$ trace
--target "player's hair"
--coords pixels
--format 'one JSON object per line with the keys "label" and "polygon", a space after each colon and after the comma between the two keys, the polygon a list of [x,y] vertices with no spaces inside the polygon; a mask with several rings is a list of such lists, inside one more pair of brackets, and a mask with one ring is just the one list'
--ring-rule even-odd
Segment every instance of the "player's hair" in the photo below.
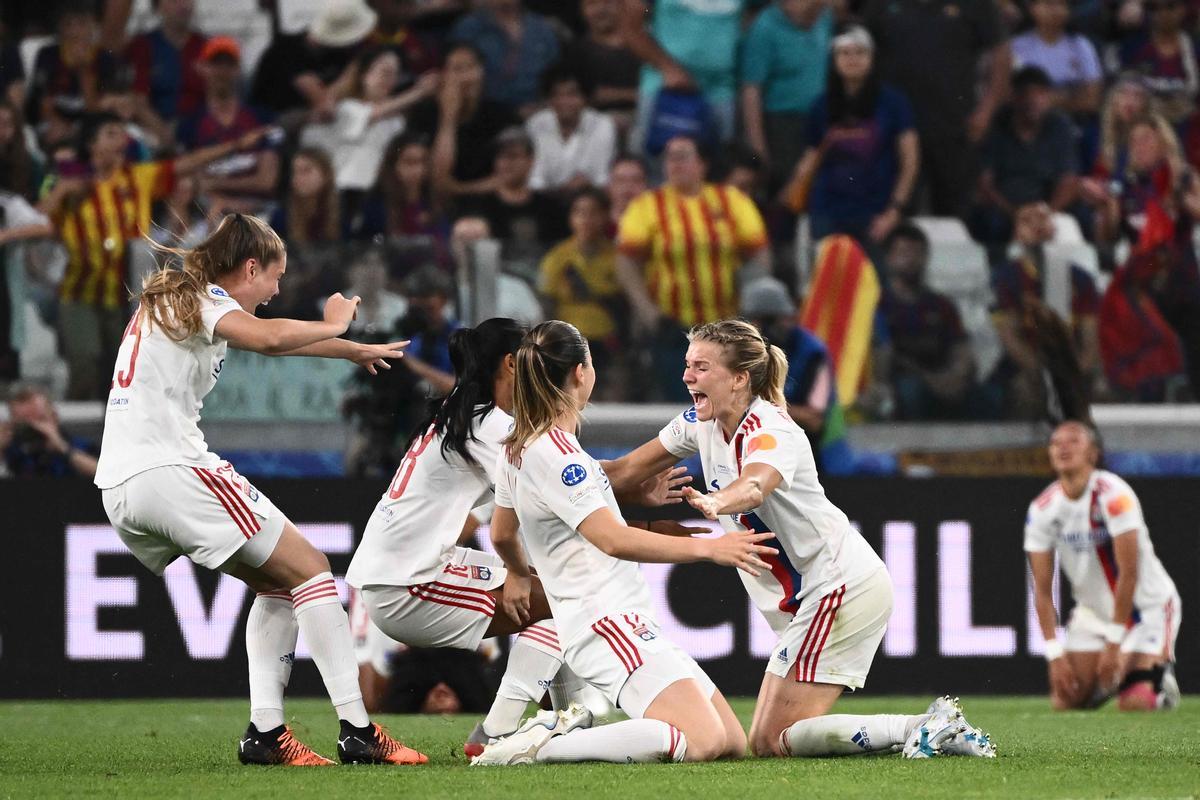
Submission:
{"label": "player's hair", "polygon": [[283,259],[286,249],[282,240],[270,226],[253,216],[234,214],[225,217],[214,232],[192,249],[178,249],[155,244],[156,251],[181,259],[182,268],[177,269],[166,264],[145,278],[138,300],[150,326],[157,324],[167,336],[176,341],[182,341],[198,333],[201,327],[201,312],[200,299],[210,283],[241,268],[248,259],[256,259],[262,267]]}
{"label": "player's hair", "polygon": [[516,353],[514,400],[514,426],[508,437],[504,440],[510,459],[517,457],[532,441],[552,429],[558,416],[565,412],[578,414],[579,410],[566,391],[569,376],[577,365],[589,363],[590,359],[587,342],[575,326],[560,320],[549,320],[534,327],[522,342]]}
{"label": "player's hair", "polygon": [[779,347],[769,344],[757,328],[750,323],[739,319],[729,319],[695,326],[687,333],[690,342],[705,341],[721,345],[723,362],[726,367],[735,372],[745,372],[749,373],[751,394],[781,407],[786,407],[784,391],[788,368],[786,356]]}
{"label": "player's hair", "polygon": [[441,450],[444,456],[453,450],[468,464],[478,464],[467,446],[469,441],[477,441],[473,424],[495,408],[494,383],[496,373],[507,355],[515,354],[528,329],[520,323],[510,318],[491,318],[472,328],[462,328],[450,335],[449,353],[455,376],[455,385],[445,398],[433,401],[429,415],[413,430],[405,449],[432,427],[433,432],[442,434]]}

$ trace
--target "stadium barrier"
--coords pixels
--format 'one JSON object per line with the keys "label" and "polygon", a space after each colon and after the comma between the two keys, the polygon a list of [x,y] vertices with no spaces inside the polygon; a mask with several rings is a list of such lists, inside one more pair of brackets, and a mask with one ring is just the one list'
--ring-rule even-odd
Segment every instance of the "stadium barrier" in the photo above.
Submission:
{"label": "stadium barrier", "polygon": [[[13,544],[5,579],[0,587],[0,695],[7,698],[237,696],[245,693],[244,619],[252,594],[236,580],[193,567],[185,558],[172,563],[163,579],[152,576],[130,556],[106,521],[97,490],[79,481],[22,480],[0,481],[0,507],[8,509],[7,538]],[[848,479],[827,481],[829,494],[846,511],[888,563],[896,591],[895,611],[866,688],[869,693],[1041,693],[1046,685],[1041,643],[1028,593],[1022,549],[1022,526],[1027,504],[1045,484],[1037,479]],[[690,651],[729,695],[755,694],[774,636],[750,606],[734,572],[709,565],[645,565],[664,633]],[[1190,633],[1200,601],[1200,545],[1193,516],[1195,482],[1177,479],[1136,480],[1156,549],[1182,594],[1183,631],[1179,640],[1178,675],[1185,692],[1200,686],[1200,639]],[[335,573],[341,575],[382,488],[377,482],[340,480],[274,480],[257,484],[330,558]],[[319,677],[312,665],[303,665],[293,675],[292,694],[322,694]],[[688,517],[685,509],[675,506],[673,516]]]}

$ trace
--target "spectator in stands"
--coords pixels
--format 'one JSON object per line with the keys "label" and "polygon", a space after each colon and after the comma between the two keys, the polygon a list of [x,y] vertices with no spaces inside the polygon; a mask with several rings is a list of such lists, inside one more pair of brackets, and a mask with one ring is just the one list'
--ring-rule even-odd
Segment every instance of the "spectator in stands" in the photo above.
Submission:
{"label": "spectator in stands", "polygon": [[[80,139],[90,170],[85,175],[61,176],[42,204],[52,220],[44,235],[58,235],[68,252],[68,266],[59,290],[59,322],[60,348],[70,370],[67,398],[73,400],[99,399],[107,393],[111,370],[127,319],[128,245],[149,231],[152,203],[167,196],[178,177],[187,175],[239,149],[253,147],[263,135],[263,129],[251,131],[234,141],[186,153],[172,160],[128,164],[126,160],[127,140],[121,120],[111,115],[98,115],[86,119]],[[111,228],[97,223],[103,219],[113,219]]]}
{"label": "spectator in stands", "polygon": [[[604,375],[621,349],[620,333],[626,318],[623,295],[616,276],[616,248],[606,232],[609,210],[608,196],[601,190],[590,188],[577,192],[570,205],[569,222],[572,236],[549,251],[541,263],[539,287],[549,315],[572,323],[588,341],[598,372]],[[607,400],[613,397],[613,388],[623,383],[614,375],[607,375],[601,393]]]}
{"label": "spectator in stands", "polygon": [[328,122],[316,122],[307,126],[300,137],[302,146],[321,148],[328,154],[334,166],[337,189],[359,198],[376,181],[387,146],[405,127],[404,113],[417,103],[436,93],[438,81],[437,73],[425,73],[409,89],[398,94],[393,94],[399,83],[401,66],[399,58],[393,50],[380,47],[367,50],[357,59],[354,84],[347,97],[337,102],[334,119]]}
{"label": "spectator in stands", "polygon": [[807,207],[814,240],[836,233],[850,234],[866,246],[883,241],[901,219],[903,209],[912,199],[921,155],[910,103],[901,93],[882,82],[875,64],[873,42],[865,27],[851,26],[834,38],[826,93],[815,104],[811,115],[806,150],[785,193],[793,198],[807,190]]}
{"label": "spectator in stands", "polygon": [[611,115],[622,132],[626,132],[632,123],[633,110],[637,104],[640,63],[638,56],[629,48],[621,21],[622,0],[580,0],[581,11],[586,24],[586,32],[569,43],[565,48],[564,60],[575,73],[586,76],[591,83],[590,105]]}
{"label": "spectator in stands", "polygon": [[530,115],[525,127],[534,145],[535,159],[529,185],[535,189],[570,193],[589,186],[603,186],[607,183],[609,170],[616,153],[617,135],[615,124],[608,115],[587,107],[588,91],[581,76],[562,68],[552,68],[544,77],[544,89],[549,107]]}
{"label": "spectator in stands", "polygon": [[422,75],[438,70],[441,66],[440,48],[434,37],[414,25],[422,6],[432,6],[432,2],[419,3],[415,0],[369,0],[370,8],[377,13],[377,25],[365,41],[368,46],[390,48],[400,58],[401,72],[400,85],[406,88]]}
{"label": "spectator in stands", "polygon": [[303,108],[315,113],[317,118],[327,120],[333,117],[337,101],[348,94],[355,77],[353,60],[359,46],[375,28],[377,16],[362,0],[328,0],[307,30],[296,34],[277,34],[258,64],[250,96],[251,102],[276,114]]}
{"label": "spectator in stands", "polygon": [[919,227],[906,223],[895,228],[885,244],[884,291],[877,313],[872,354],[872,386],[865,394],[865,405],[901,420],[960,419],[974,415],[983,416],[973,399],[974,363],[972,352],[957,309],[951,300],[929,288],[924,278],[929,256],[929,241]]}
{"label": "spectator in stands", "polygon": [[1014,67],[1039,66],[1049,77],[1055,89],[1055,106],[1068,114],[1092,117],[1099,111],[1102,96],[1104,75],[1095,47],[1087,37],[1068,29],[1070,11],[1068,0],[1031,0],[1028,7],[1033,20],[1033,28],[1013,39],[1011,44]]}
{"label": "spectator in stands", "polygon": [[25,102],[25,71],[18,45],[9,39],[3,20],[0,20],[0,102],[6,102],[18,109],[24,108]]}
{"label": "spectator in stands", "polygon": [[1109,89],[1101,115],[1100,134],[1096,162],[1091,169],[1094,175],[1101,178],[1108,178],[1125,171],[1127,162],[1129,132],[1134,123],[1150,114],[1153,97],[1142,80],[1134,76],[1124,76]]}
{"label": "spectator in stands", "polygon": [[[639,150],[644,145],[660,90],[664,89],[680,92],[700,92],[712,112],[721,142],[727,141],[734,136],[737,81],[737,53],[742,30],[742,14],[746,6],[745,0],[700,4],[685,0],[655,0],[651,11],[643,0],[624,0],[622,19],[627,45],[645,64],[639,89],[638,118],[631,145]],[[648,12],[651,17],[649,27],[645,23]]]}
{"label": "spectator in stands", "polygon": [[389,273],[382,248],[370,247],[355,260],[348,271],[349,287],[342,296],[361,298],[355,319],[351,322],[347,337],[357,340],[381,341],[393,331],[408,311],[408,303],[404,296],[388,289]]}
{"label": "spectator in stands", "polygon": [[124,122],[126,134],[130,141],[131,160],[140,161],[149,159],[155,153],[170,152],[173,139],[172,129],[154,110],[143,96],[134,91],[131,81],[132,76],[128,70],[122,69],[114,80],[108,83],[101,93],[97,107],[99,111],[113,114]]}
{"label": "spectator in stands", "polygon": [[[975,181],[975,147],[984,139],[1006,95],[1011,67],[1011,55],[995,0],[868,0],[862,13],[879,46],[883,79],[895,84],[913,103],[921,150],[922,181],[928,187],[931,210],[936,215],[965,217]],[[976,92],[976,83],[982,61],[987,63],[983,93]]]}
{"label": "spectator in stands", "polygon": [[[232,142],[270,121],[268,113],[245,104],[240,97],[241,47],[231,37],[214,37],[206,42],[201,52],[198,68],[204,80],[204,101],[197,113],[182,122],[177,131],[178,142],[186,151]],[[268,141],[259,141],[251,148],[234,151],[227,157],[209,165],[202,176],[203,192],[208,196],[215,213],[259,213],[268,207],[277,189],[280,167],[279,155]]]}
{"label": "spectator in stands", "polygon": [[292,158],[289,188],[269,218],[271,226],[292,245],[334,244],[346,237],[346,227],[336,186],[332,162],[324,151],[316,148],[300,148]]}
{"label": "spectator in stands", "polygon": [[624,155],[616,158],[611,165],[607,185],[607,191],[610,207],[610,225],[608,231],[611,238],[615,238],[621,218],[631,202],[648,189],[648,172],[645,162],[636,156]]}
{"label": "spectator in stands", "polygon": [[529,188],[534,160],[533,143],[523,128],[515,126],[497,136],[494,169],[494,191],[461,199],[460,216],[479,216],[488,222],[491,234],[503,243],[505,260],[529,262],[532,268],[552,244],[567,234],[566,215],[560,202],[550,194]]}
{"label": "spectator in stands", "polygon": [[823,342],[796,323],[796,308],[786,287],[781,281],[771,277],[762,277],[750,282],[741,293],[740,314],[757,327],[768,341],[782,349],[788,360],[788,372],[784,390],[788,414],[805,432],[811,443],[819,474],[847,474],[852,471],[852,455],[847,444],[843,411],[837,396],[837,388],[832,361]]}
{"label": "spectator in stands", "polygon": [[356,238],[394,238],[427,237],[432,241],[440,263],[447,263],[449,224],[437,195],[433,192],[430,149],[424,138],[414,134],[402,134],[391,142],[385,155],[374,190],[364,203],[357,228]]}
{"label": "spectator in stands", "polygon": [[133,70],[133,89],[146,99],[159,118],[171,122],[188,117],[199,111],[205,95],[204,80],[198,67],[206,38],[192,27],[195,0],[153,0],[152,5],[159,15],[160,26],[134,37],[125,49],[124,58]]}
{"label": "spectator in stands", "polygon": [[833,13],[824,0],[776,0],[759,14],[750,28],[741,52],[742,104],[742,123],[747,143],[769,166],[771,178],[768,189],[776,192],[790,176],[803,151],[809,114],[826,87],[827,56],[833,32]]}
{"label": "spectator in stands", "polygon": [[434,182],[439,192],[449,196],[487,191],[493,187],[492,176],[494,155],[493,142],[500,131],[520,121],[509,107],[483,97],[484,65],[482,57],[472,45],[460,43],[449,48],[436,101],[426,102],[413,109],[408,128],[426,135],[433,142],[434,158]]}
{"label": "spectator in stands", "polygon": [[92,442],[69,436],[62,431],[56,410],[48,392],[44,388],[31,384],[18,384],[10,390],[8,398],[8,422],[0,422],[0,445],[8,475],[15,477],[62,477],[75,475],[89,480],[95,476],[97,447]]}
{"label": "spectator in stands", "polygon": [[651,345],[663,399],[685,399],[687,394],[678,378],[688,343],[684,333],[693,325],[734,316],[737,311],[736,282],[770,272],[770,255],[763,220],[753,202],[736,188],[705,182],[707,165],[694,139],[675,137],[668,142],[664,154],[666,181],[661,188],[643,193],[630,204],[621,220],[618,239],[618,278],[632,310],[635,337]]}
{"label": "spectator in stands", "polygon": [[97,111],[101,92],[105,86],[116,78],[120,65],[113,54],[101,48],[99,41],[100,32],[93,6],[85,0],[75,0],[63,5],[57,20],[57,41],[39,49],[30,78],[26,115],[30,123],[36,126],[44,142],[57,142],[72,136],[74,123],[83,113]]}
{"label": "spectator in stands", "polygon": [[522,8],[520,0],[479,0],[476,10],[459,19],[450,33],[453,41],[470,43],[482,54],[485,71],[484,95],[487,99],[501,103],[518,112],[522,118],[528,117],[537,107],[542,74],[559,59],[560,47],[557,35],[545,18]]}
{"label": "spectator in stands", "polygon": [[1145,4],[1149,19],[1144,29],[1126,37],[1120,47],[1121,69],[1141,75],[1150,89],[1160,101],[1160,111],[1173,123],[1180,123],[1192,114],[1200,88],[1200,63],[1197,59],[1195,40],[1184,24],[1188,13],[1187,4],[1182,0],[1151,0]]}
{"label": "spectator in stands", "polygon": [[1028,203],[1045,202],[1055,211],[1065,211],[1078,200],[1078,165],[1076,141],[1070,120],[1053,106],[1053,88],[1049,78],[1041,68],[1027,65],[1015,73],[1012,80],[1013,96],[1012,104],[1000,114],[984,148],[983,167],[979,182],[980,203],[973,217],[973,233],[977,239],[995,249],[1004,245],[1011,237],[1016,209]]}
{"label": "spectator in stands", "polygon": [[189,249],[205,239],[212,228],[206,206],[202,205],[199,180],[194,174],[177,178],[174,186],[167,197],[155,203],[153,215],[153,226],[148,235],[157,243],[170,248]]}
{"label": "spectator in stands", "polygon": [[5,100],[0,100],[0,190],[12,192],[30,200],[35,198],[37,189],[41,181],[41,166],[30,151],[26,139],[22,116],[18,108]]}
{"label": "spectator in stands", "polygon": [[1056,299],[1050,292],[1047,271],[1057,267],[1047,263],[1044,245],[1054,238],[1053,214],[1046,203],[1029,203],[1016,212],[1013,257],[993,270],[993,320],[1004,351],[1005,360],[999,368],[1008,389],[1010,404],[1018,416],[1036,416],[1040,408],[1029,408],[1026,404],[1043,396],[1042,360],[1038,353],[1036,319],[1032,312],[1035,305],[1042,304],[1064,317],[1071,332],[1076,360],[1094,397],[1102,397],[1106,392],[1100,358],[1098,328],[1099,295],[1094,281],[1088,273],[1075,264],[1056,265],[1068,271],[1064,296]]}

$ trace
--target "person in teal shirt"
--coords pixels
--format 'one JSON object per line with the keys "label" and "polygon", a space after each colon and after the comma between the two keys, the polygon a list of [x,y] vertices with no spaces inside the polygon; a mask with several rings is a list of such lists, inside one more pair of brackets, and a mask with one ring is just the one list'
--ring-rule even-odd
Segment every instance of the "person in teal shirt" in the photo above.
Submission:
{"label": "person in teal shirt", "polygon": [[828,55],[835,18],[826,0],[776,0],[753,21],[742,47],[740,63],[742,87],[741,92],[743,127],[748,145],[770,166],[770,192],[774,193],[787,181],[803,151],[808,114],[817,99],[825,90]]}

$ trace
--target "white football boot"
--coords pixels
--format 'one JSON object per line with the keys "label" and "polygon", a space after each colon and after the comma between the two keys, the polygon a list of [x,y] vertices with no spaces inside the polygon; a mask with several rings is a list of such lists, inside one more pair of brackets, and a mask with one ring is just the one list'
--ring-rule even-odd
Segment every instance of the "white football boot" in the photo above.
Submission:
{"label": "white football boot", "polygon": [[560,711],[542,711],[524,722],[512,735],[490,742],[482,752],[471,760],[471,766],[507,766],[535,763],[538,752],[552,737],[564,735],[578,728],[590,727],[593,720],[592,713],[586,708],[573,702],[567,709]]}
{"label": "white football boot", "polygon": [[957,703],[947,696],[936,699],[927,710],[928,718],[912,731],[902,750],[904,757],[914,759],[928,759],[943,754],[943,748],[947,742],[966,731],[967,727]]}
{"label": "white football boot", "polygon": [[940,748],[941,754],[988,758],[996,758],[996,749],[988,734],[970,724],[963,715],[961,704],[958,699],[946,696],[936,699],[931,705],[927,713],[935,714],[940,707],[945,714],[957,713],[966,729],[942,743]]}
{"label": "white football boot", "polygon": [[1165,665],[1158,700],[1159,709],[1172,710],[1179,706],[1181,698],[1181,692],[1175,675],[1174,662]]}

